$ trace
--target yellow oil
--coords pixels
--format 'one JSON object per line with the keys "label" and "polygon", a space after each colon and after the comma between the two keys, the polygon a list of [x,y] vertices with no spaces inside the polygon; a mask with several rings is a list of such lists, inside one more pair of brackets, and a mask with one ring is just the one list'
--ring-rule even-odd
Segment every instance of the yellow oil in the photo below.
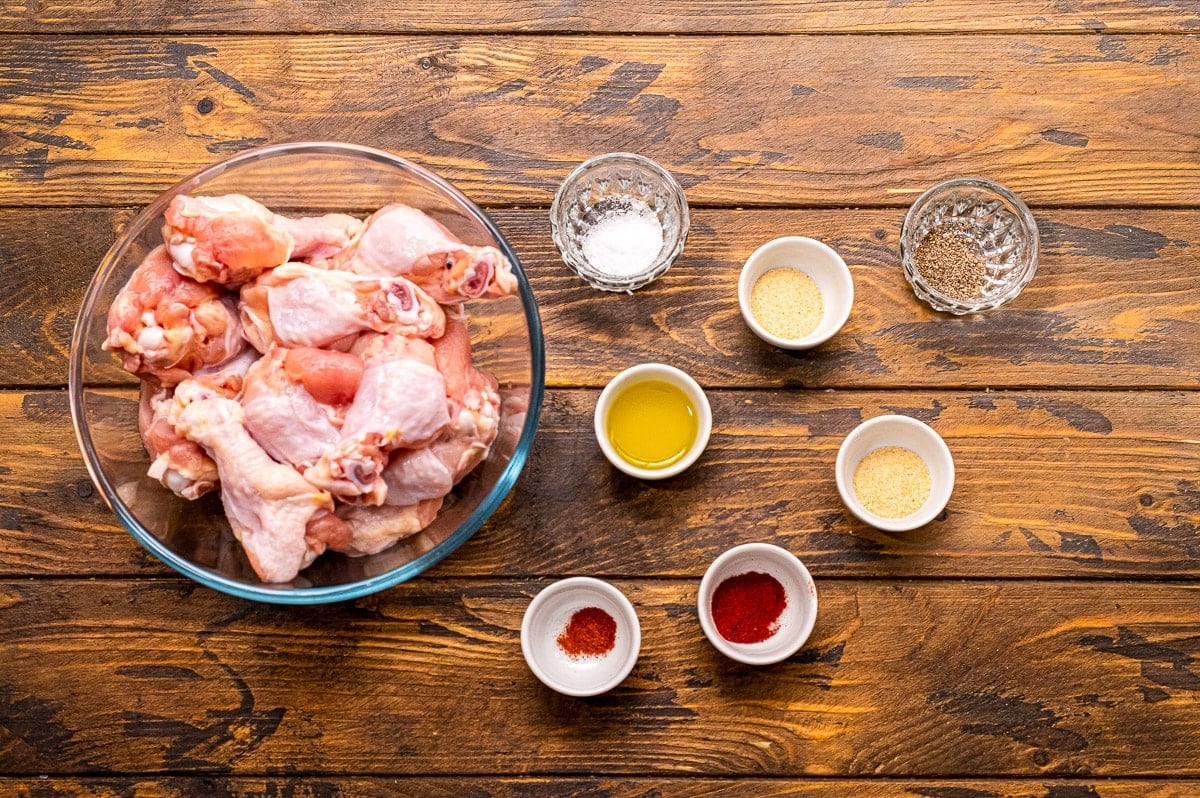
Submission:
{"label": "yellow oil", "polygon": [[682,459],[697,439],[699,424],[695,409],[683,390],[668,382],[657,380],[644,380],[625,388],[612,401],[607,417],[607,433],[609,440],[619,455],[630,464],[644,469],[660,469],[668,467]]}

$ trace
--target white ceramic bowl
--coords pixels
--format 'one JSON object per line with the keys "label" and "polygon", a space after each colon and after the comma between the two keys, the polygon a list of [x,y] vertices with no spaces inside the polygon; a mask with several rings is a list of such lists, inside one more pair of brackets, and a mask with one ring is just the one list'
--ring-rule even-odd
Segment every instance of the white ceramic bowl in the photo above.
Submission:
{"label": "white ceramic bowl", "polygon": [[[881,530],[897,532],[915,529],[929,522],[945,508],[953,489],[955,475],[953,459],[948,447],[938,433],[921,421],[901,415],[886,415],[871,419],[859,425],[843,441],[836,460],[836,483],[843,502],[856,517]],[[923,505],[911,515],[899,518],[885,518],[867,510],[857,498],[853,486],[855,472],[863,458],[876,449],[890,446],[899,446],[910,450],[922,458],[930,472],[931,482],[930,493]]]}
{"label": "white ceramic bowl", "polygon": [[[536,677],[550,688],[570,696],[592,696],[607,692],[626,678],[634,666],[640,651],[641,636],[638,618],[632,605],[622,593],[610,584],[590,577],[574,577],[555,582],[541,591],[529,605],[524,616],[521,631],[521,647],[526,662]],[[599,607],[616,620],[616,635],[613,649],[604,656],[571,657],[557,644],[557,639],[566,627],[573,613],[588,607]]]}
{"label": "white ceramic bowl", "polygon": [[[826,244],[811,238],[791,236],[774,239],[760,246],[747,260],[741,271],[738,288],[738,297],[741,313],[748,326],[763,340],[779,348],[797,350],[813,348],[825,342],[842,328],[849,316],[854,301],[854,287],[851,272],[839,254]],[[751,291],[758,280],[765,272],[784,267],[796,269],[805,273],[815,282],[822,296],[823,314],[816,328],[807,336],[797,339],[780,338],[766,331],[755,318],[751,308]]]}
{"label": "white ceramic bowl", "polygon": [[[599,397],[594,414],[594,430],[599,445],[608,460],[618,469],[629,475],[646,480],[657,480],[674,476],[685,470],[697,460],[706,447],[711,433],[712,419],[711,407],[703,390],[695,380],[678,368],[658,363],[639,364],[623,371],[609,382]],[[608,412],[614,399],[623,390],[643,380],[660,380],[677,386],[688,396],[697,414],[698,426],[697,437],[689,451],[678,461],[670,466],[659,469],[647,469],[633,465],[620,456],[609,440],[606,429]]]}
{"label": "white ceramic bowl", "polygon": [[[723,553],[710,565],[701,582],[697,601],[698,614],[703,631],[715,648],[732,659],[751,665],[767,665],[782,661],[797,652],[810,636],[816,620],[818,605],[816,588],[813,578],[801,561],[785,549],[771,544],[750,543],[737,546]],[[750,644],[733,643],[721,636],[712,617],[712,598],[717,588],[724,580],[752,571],[769,574],[782,584],[787,602],[780,617],[777,631],[764,642]]]}

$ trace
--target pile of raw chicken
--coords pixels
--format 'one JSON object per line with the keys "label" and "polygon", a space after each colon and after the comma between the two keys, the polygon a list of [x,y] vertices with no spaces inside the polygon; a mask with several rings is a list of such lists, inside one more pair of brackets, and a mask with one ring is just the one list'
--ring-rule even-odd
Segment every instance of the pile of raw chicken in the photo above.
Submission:
{"label": "pile of raw chicken", "polygon": [[374,554],[430,525],[453,486],[487,456],[499,423],[499,394],[494,379],[473,367],[463,302],[508,295],[518,288],[511,267],[497,248],[467,246],[431,217],[406,205],[385,206],[364,221],[344,214],[289,219],[242,195],[212,196],[175,196],[165,214],[164,243],[147,256],[111,305],[105,348],[120,354],[124,368],[142,378],[138,429],[152,461],[148,474],[178,495],[192,500],[218,487],[225,512],[257,575],[267,583],[289,582],[327,548],[353,556]]}

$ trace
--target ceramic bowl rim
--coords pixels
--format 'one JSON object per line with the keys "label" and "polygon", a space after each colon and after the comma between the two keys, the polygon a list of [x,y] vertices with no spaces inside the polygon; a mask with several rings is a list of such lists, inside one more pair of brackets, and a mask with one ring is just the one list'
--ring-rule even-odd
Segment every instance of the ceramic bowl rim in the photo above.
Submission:
{"label": "ceramic bowl rim", "polygon": [[[529,669],[543,684],[562,694],[577,697],[590,697],[607,692],[621,683],[632,671],[640,655],[641,643],[640,621],[635,608],[626,595],[612,584],[594,577],[578,576],[558,580],[544,587],[530,602],[523,615],[520,633],[520,641],[523,656]],[[631,636],[630,652],[626,660],[611,679],[588,688],[574,688],[556,680],[539,664],[533,649],[532,639],[534,635],[533,620],[537,611],[561,592],[577,588],[605,596],[618,606]]]}
{"label": "ceramic bowl rim", "polygon": [[[613,466],[627,475],[644,480],[662,480],[678,475],[695,463],[704,452],[711,437],[712,419],[711,405],[704,390],[695,379],[677,367],[655,362],[648,362],[629,367],[620,372],[609,381],[598,398],[593,414],[593,426],[596,439],[604,455]],[[685,391],[692,400],[698,415],[698,433],[692,446],[680,460],[670,466],[660,469],[645,469],[629,463],[619,455],[608,439],[605,422],[611,403],[624,387],[655,376],[670,382]]]}
{"label": "ceramic bowl rim", "polygon": [[[928,524],[946,507],[953,492],[955,481],[955,468],[952,454],[942,436],[929,425],[917,419],[900,414],[884,414],[865,421],[854,428],[846,437],[839,448],[835,465],[835,479],[839,493],[846,508],[861,521],[880,530],[891,532],[907,532]],[[942,468],[947,477],[944,495],[911,515],[893,519],[878,516],[865,508],[853,492],[853,475],[848,473],[850,449],[858,438],[875,428],[888,425],[905,426],[929,440],[937,453],[940,462],[926,465],[932,472],[934,468]],[[895,444],[882,445],[904,445],[898,440]]]}
{"label": "ceramic bowl rim", "polygon": [[[819,600],[815,580],[803,562],[788,550],[779,545],[763,542],[751,542],[735,546],[725,551],[712,561],[702,578],[697,595],[697,613],[702,628],[709,641],[719,652],[733,660],[750,665],[768,665],[783,661],[798,652],[810,638],[819,612]],[[803,589],[809,592],[811,610],[802,613],[802,622],[791,642],[779,650],[766,653],[754,651],[751,645],[728,642],[720,635],[712,618],[711,597],[716,588],[716,576],[726,564],[746,554],[758,554],[772,561],[798,579]]]}
{"label": "ceramic bowl rim", "polygon": [[[853,308],[855,291],[853,275],[843,257],[830,246],[817,239],[805,236],[788,235],[775,238],[760,245],[745,261],[739,273],[738,290],[738,301],[741,314],[747,325],[759,338],[776,347],[788,350],[802,350],[814,348],[828,341],[842,329],[848,320]],[[823,332],[820,324],[812,333],[802,338],[794,339],[782,338],[767,331],[756,319],[750,305],[751,289],[750,276],[759,261],[765,258],[774,250],[786,246],[795,246],[812,248],[822,253],[833,264],[839,289],[836,293],[839,308],[827,330]],[[798,265],[779,264],[778,268],[793,268],[806,271]],[[822,294],[822,299],[827,302],[829,298]]]}

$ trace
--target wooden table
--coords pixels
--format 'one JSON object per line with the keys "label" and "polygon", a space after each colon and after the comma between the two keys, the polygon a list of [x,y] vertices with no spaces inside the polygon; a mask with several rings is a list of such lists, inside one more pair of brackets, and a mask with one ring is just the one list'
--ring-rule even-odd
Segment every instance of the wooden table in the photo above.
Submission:
{"label": "wooden table", "polygon": [[[0,7],[0,378],[0,793],[23,795],[721,795],[1127,798],[1200,796],[1200,38],[1200,1],[969,0],[729,4],[667,0],[621,8],[594,0],[467,3],[265,3],[43,0]],[[70,334],[82,293],[101,255],[138,208],[193,168],[256,144],[321,137],[379,146],[431,166],[493,212],[525,264],[544,316],[549,388],[531,461],[507,503],[465,547],[419,580],[349,604],[307,609],[262,606],[230,598],[182,579],[136,546],[92,488],[73,439],[64,389]],[[936,315],[915,300],[898,267],[898,231],[906,206],[931,183],[970,173],[1009,185],[1035,210],[1043,251],[1036,279],[1010,307],[978,319]],[[613,149],[638,151],[663,163],[684,184],[694,212],[686,252],[665,277],[632,297],[594,293],[562,266],[550,241],[547,210],[556,185],[583,158]],[[700,574],[720,551],[746,540],[776,541],[804,559],[818,580],[822,611],[807,647],[785,664],[755,669],[723,660],[704,639],[693,609]],[[640,612],[645,642],[637,668],[620,688],[598,699],[570,700],[541,687],[520,658],[518,627],[529,598],[556,577],[596,574],[624,589]],[[839,442],[861,420],[894,411],[929,421],[949,442],[959,479],[947,513],[917,533],[886,535],[853,520],[837,498],[832,467]],[[617,370],[650,359],[680,365],[709,389],[716,425],[707,454],[683,476],[658,485],[627,479],[606,464],[590,432],[597,391]],[[755,339],[736,312],[737,269],[758,244],[780,234],[811,234],[835,246],[851,265],[859,294],[848,326],[819,351],[787,355]]]}

